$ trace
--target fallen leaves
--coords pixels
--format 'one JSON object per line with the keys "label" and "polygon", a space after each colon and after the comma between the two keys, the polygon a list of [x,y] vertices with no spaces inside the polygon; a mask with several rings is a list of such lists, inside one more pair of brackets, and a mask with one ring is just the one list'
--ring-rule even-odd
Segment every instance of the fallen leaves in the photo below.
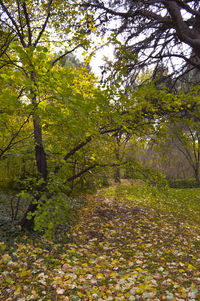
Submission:
{"label": "fallen leaves", "polygon": [[22,241],[17,237],[10,249],[4,242],[0,242],[0,300],[25,300],[140,300],[174,300],[178,301],[185,300],[200,300],[200,269],[199,250],[200,234],[198,228],[176,218],[173,214],[167,215],[157,209],[139,206],[140,210],[136,210],[138,203],[129,202],[125,204],[122,200],[114,200],[97,196],[92,198],[88,205],[83,209],[78,222],[70,232],[71,243],[53,243],[39,238],[34,241],[27,237]]}

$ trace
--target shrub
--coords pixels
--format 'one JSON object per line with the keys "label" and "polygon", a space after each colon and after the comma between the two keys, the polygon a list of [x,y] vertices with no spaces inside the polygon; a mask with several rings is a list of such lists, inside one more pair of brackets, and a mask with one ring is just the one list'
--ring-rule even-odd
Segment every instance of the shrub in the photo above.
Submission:
{"label": "shrub", "polygon": [[190,178],[186,179],[173,179],[168,181],[169,185],[169,187],[174,188],[196,188],[200,187],[200,184],[196,182],[197,181],[193,178]]}

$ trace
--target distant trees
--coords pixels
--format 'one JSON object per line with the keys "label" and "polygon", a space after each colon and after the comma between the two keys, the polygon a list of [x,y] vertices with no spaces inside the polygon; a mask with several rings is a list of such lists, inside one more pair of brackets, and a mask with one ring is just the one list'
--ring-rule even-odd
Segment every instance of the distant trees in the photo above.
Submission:
{"label": "distant trees", "polygon": [[197,183],[199,184],[200,182],[200,173],[199,175],[200,169],[200,139],[199,122],[195,122],[195,121],[190,119],[190,120],[185,119],[181,121],[180,120],[172,121],[168,124],[168,128],[165,133],[166,137],[166,141],[167,140],[169,144],[170,149],[170,145],[174,146],[187,162],[192,170]]}
{"label": "distant trees", "polygon": [[131,144],[128,147],[126,157],[134,159],[144,166],[151,167],[155,170],[159,171],[166,175],[167,179],[187,178],[194,177],[199,185],[200,159],[200,142],[199,123],[195,123],[193,120],[179,119],[167,121],[160,126],[159,130],[146,141],[139,145],[140,144],[135,145]]}

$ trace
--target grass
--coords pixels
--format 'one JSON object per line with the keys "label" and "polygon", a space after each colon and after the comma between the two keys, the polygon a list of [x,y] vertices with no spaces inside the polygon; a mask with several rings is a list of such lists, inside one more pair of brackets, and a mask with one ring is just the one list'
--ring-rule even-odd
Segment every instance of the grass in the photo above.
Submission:
{"label": "grass", "polygon": [[113,185],[106,189],[101,191],[100,194],[131,204],[132,203],[140,205],[146,207],[156,208],[164,212],[186,220],[190,223],[200,225],[200,188],[177,189],[171,188],[159,188],[151,186],[146,184],[142,181],[138,181],[122,180],[122,183],[119,185]]}
{"label": "grass", "polygon": [[55,241],[49,241],[35,234],[29,235],[20,233],[15,237],[4,234],[5,240],[0,242],[0,300],[6,301],[47,300],[149,300],[155,301],[168,300],[179,301],[188,300],[192,301],[200,300],[200,261],[199,257],[200,245],[199,217],[200,209],[199,199],[200,189],[188,189],[180,190],[170,189],[166,191],[148,186],[142,182],[124,181],[119,185],[114,185],[105,189],[101,189],[97,194],[87,196],[88,203],[79,211],[79,217],[77,223],[67,232],[63,231]]}

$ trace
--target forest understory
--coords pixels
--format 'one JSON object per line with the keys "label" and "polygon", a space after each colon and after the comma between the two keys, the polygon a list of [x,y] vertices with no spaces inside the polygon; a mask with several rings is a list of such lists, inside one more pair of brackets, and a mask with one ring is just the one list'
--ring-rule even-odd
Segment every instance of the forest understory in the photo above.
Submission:
{"label": "forest understory", "polygon": [[[167,192],[163,192],[139,182],[123,181],[122,184],[115,185],[102,189],[94,195],[87,195],[87,204],[80,209],[74,225],[67,231],[67,227],[61,229],[54,240],[47,240],[37,234],[25,234],[1,230],[0,257],[0,300],[8,301],[45,300],[159,300],[189,300],[194,301],[200,299],[200,260],[199,201],[200,189],[172,189]],[[176,193],[176,198],[172,195]]]}

